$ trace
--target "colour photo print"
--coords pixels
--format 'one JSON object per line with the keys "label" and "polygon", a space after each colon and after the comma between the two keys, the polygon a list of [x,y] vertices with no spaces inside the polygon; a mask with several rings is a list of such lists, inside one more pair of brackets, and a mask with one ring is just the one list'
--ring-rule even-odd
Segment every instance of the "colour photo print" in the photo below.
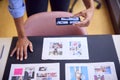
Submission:
{"label": "colour photo print", "polygon": [[82,55],[81,42],[79,41],[73,41],[69,42],[70,46],[69,45],[70,53],[71,55],[76,56],[74,55],[78,56],[81,56]]}
{"label": "colour photo print", "polygon": [[39,70],[37,71],[36,80],[53,80],[57,79],[58,74],[56,74],[58,73],[54,71],[48,72],[48,67],[39,67]]}
{"label": "colour photo print", "polygon": [[79,67],[81,66],[77,66],[75,67],[71,66],[70,69],[70,76],[71,74],[70,80],[88,80],[88,73],[87,68],[88,67],[84,66]]}
{"label": "colour photo print", "polygon": [[58,56],[59,54],[59,56],[63,54],[62,48],[63,46],[62,42],[51,42],[49,48],[49,55],[53,55],[56,56],[54,55]]}
{"label": "colour photo print", "polygon": [[9,80],[60,80],[60,77],[59,74],[60,76],[59,72],[60,74],[59,69],[59,63],[42,63],[40,64],[12,64],[10,71],[9,78]]}
{"label": "colour photo print", "polygon": [[116,72],[114,63],[112,62],[100,62],[96,63],[66,63],[65,66],[65,80],[118,80]]}
{"label": "colour photo print", "polygon": [[112,80],[111,77],[111,73],[112,75],[111,71],[111,67],[110,66],[106,66],[102,65],[104,66],[94,67],[95,74],[94,76],[94,80]]}

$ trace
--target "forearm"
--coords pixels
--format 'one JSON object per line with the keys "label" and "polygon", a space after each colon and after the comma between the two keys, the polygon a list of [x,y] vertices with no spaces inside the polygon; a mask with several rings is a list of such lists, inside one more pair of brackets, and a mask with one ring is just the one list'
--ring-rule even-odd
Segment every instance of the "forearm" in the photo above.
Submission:
{"label": "forearm", "polygon": [[19,38],[24,38],[25,37],[24,26],[23,28],[24,23],[23,16],[19,18],[14,18],[14,21],[16,26],[18,37]]}
{"label": "forearm", "polygon": [[24,32],[24,24],[23,15],[22,17],[16,18],[14,18],[15,23],[18,35],[18,40],[17,40],[15,48],[13,50],[10,55],[12,57],[15,53],[17,57],[16,56],[17,60],[23,61],[21,60],[26,59],[27,59],[28,55],[27,54],[27,49],[29,46],[30,51],[33,52],[33,47],[31,41],[29,41]]}
{"label": "forearm", "polygon": [[24,29],[23,26],[24,22],[23,17],[25,9],[25,7],[24,0],[8,0],[9,3],[8,8],[8,9],[10,13],[14,19],[15,24],[16,26],[18,37],[18,38],[22,38],[25,37]]}
{"label": "forearm", "polygon": [[90,9],[88,8],[94,9],[94,1],[92,0],[83,0],[83,1],[85,5],[86,9]]}

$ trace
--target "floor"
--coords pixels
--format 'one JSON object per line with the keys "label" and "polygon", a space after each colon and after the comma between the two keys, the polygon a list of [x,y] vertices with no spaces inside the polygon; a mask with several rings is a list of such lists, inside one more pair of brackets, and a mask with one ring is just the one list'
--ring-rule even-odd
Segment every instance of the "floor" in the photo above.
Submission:
{"label": "floor", "polygon": [[[108,12],[107,7],[104,2],[104,0],[101,0],[102,4],[102,5],[101,9],[95,9],[94,16],[88,28],[87,29],[89,35],[94,35],[98,34],[96,35],[109,34],[114,34],[113,28],[111,22],[110,17]],[[14,22],[11,15],[9,14],[8,9],[8,0],[4,0],[0,1],[0,37],[10,37],[17,36],[16,28],[15,27]],[[85,9],[84,5],[82,1],[83,0],[79,0],[77,4],[75,5],[74,9],[73,14],[78,13],[80,11]],[[48,11],[50,11],[50,5],[49,3]],[[27,19],[26,15],[24,16],[25,20]],[[74,0],[71,0],[71,4],[73,1]],[[96,2],[95,5],[96,7]]]}

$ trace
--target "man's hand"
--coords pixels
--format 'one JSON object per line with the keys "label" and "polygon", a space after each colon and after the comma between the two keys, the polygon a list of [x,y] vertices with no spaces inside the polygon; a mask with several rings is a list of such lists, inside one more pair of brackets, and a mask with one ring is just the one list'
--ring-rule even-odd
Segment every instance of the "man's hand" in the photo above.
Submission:
{"label": "man's hand", "polygon": [[75,16],[79,17],[82,16],[84,18],[83,21],[73,24],[75,26],[83,27],[87,27],[89,25],[92,18],[93,17],[94,9],[88,8],[90,9],[84,10],[74,15]]}
{"label": "man's hand", "polygon": [[13,50],[10,55],[11,57],[16,53],[17,60],[23,61],[21,60],[26,59],[27,59],[28,55],[27,54],[27,49],[29,46],[30,51],[33,52],[33,46],[31,42],[32,41],[29,41],[27,37],[23,37],[25,38],[18,38],[18,40],[16,44],[16,46]]}

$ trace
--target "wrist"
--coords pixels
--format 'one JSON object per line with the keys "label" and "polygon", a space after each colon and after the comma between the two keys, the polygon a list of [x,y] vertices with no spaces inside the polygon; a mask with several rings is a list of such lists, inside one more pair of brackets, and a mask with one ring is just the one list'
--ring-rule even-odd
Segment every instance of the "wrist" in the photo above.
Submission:
{"label": "wrist", "polygon": [[94,13],[94,7],[89,7],[87,10]]}
{"label": "wrist", "polygon": [[28,37],[24,35],[18,35],[18,39],[24,39]]}

